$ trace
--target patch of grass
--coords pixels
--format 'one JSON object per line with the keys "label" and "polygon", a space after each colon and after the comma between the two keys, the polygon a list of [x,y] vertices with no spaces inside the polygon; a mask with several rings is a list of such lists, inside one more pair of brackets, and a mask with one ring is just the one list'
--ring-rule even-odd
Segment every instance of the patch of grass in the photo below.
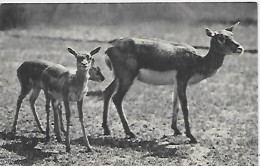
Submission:
{"label": "patch of grass", "polygon": [[[199,142],[195,145],[186,144],[186,136],[174,137],[171,129],[172,99],[172,86],[151,86],[136,81],[125,98],[124,103],[125,112],[131,129],[137,135],[137,139],[126,139],[121,122],[114,106],[110,103],[109,124],[113,136],[104,137],[102,126],[102,112],[103,102],[97,97],[87,96],[84,103],[84,113],[86,130],[89,136],[90,141],[94,148],[94,153],[85,153],[81,141],[82,135],[75,104],[72,104],[72,124],[71,128],[72,146],[71,154],[65,153],[65,146],[56,142],[54,136],[54,132],[51,132],[51,142],[47,144],[40,140],[45,136],[38,132],[32,113],[29,106],[28,97],[24,100],[19,116],[17,130],[18,136],[15,142],[0,135],[0,164],[25,164],[52,165],[56,164],[67,165],[176,165],[257,165],[257,152],[258,148],[257,135],[257,119],[258,115],[257,108],[258,88],[257,79],[257,55],[245,53],[244,55],[235,56],[227,56],[223,66],[215,76],[189,88],[187,93],[190,111],[190,120],[192,132]],[[62,29],[52,29],[44,28],[40,30],[34,29],[22,31],[12,31],[0,33],[0,118],[0,132],[10,131],[20,87],[16,74],[16,70],[23,61],[33,59],[44,59],[67,66],[74,67],[74,58],[66,51],[68,45],[76,50],[90,50],[100,45],[102,49],[99,54],[95,56],[96,60],[106,78],[103,83],[89,82],[90,91],[98,91],[103,89],[109,84],[113,77],[112,73],[105,64],[103,51],[109,46],[106,44],[32,38],[24,37],[25,35],[66,36],[85,39],[84,38],[110,39],[120,36],[134,36],[155,37],[178,42],[197,43],[208,45],[209,40],[206,36],[203,27],[187,27],[183,25],[171,26],[165,24],[161,27],[157,24],[141,24],[133,28],[122,27],[117,29],[113,26],[103,27],[70,27]],[[234,32],[236,40],[248,46],[256,41],[256,27],[241,27]],[[46,114],[44,108],[45,100],[42,93],[36,102],[37,110],[43,125],[46,121]],[[178,124],[181,131],[184,131],[183,117],[180,111]],[[23,34],[24,36],[17,38],[8,34]],[[212,25],[212,27],[223,28],[223,25]],[[154,27],[153,31],[147,30],[150,25]],[[30,146],[35,142],[32,140],[38,140],[36,146]],[[203,55],[206,50],[199,50]],[[27,145],[32,148],[29,153]],[[244,34],[252,34],[251,38]]]}

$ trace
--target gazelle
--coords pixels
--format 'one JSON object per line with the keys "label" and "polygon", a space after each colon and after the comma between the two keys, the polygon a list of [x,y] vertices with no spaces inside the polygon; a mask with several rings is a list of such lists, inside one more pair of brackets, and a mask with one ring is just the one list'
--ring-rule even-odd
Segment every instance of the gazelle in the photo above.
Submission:
{"label": "gazelle", "polygon": [[207,36],[211,37],[210,46],[209,50],[206,56],[201,56],[197,55],[196,50],[192,46],[181,44],[170,43],[166,41],[134,38],[122,38],[111,41],[112,46],[105,51],[108,57],[106,60],[107,65],[112,69],[115,77],[109,86],[104,90],[103,127],[105,135],[109,135],[110,131],[107,124],[109,100],[113,94],[112,98],[118,112],[126,134],[131,137],[136,137],[129,128],[128,123],[123,113],[122,102],[125,95],[132,84],[135,78],[144,83],[155,85],[174,85],[173,110],[172,123],[171,127],[174,131],[174,135],[182,134],[177,127],[177,117],[179,101],[183,112],[186,132],[186,136],[190,139],[190,143],[195,143],[197,142],[191,133],[189,124],[186,91],[187,85],[196,84],[202,80],[214,75],[222,65],[226,54],[230,54],[243,52],[243,47],[233,39],[232,29],[239,24],[239,22],[234,25],[223,30],[213,31],[207,28],[206,31]]}
{"label": "gazelle", "polygon": [[[86,95],[88,89],[87,86],[89,76],[88,75],[89,70],[94,64],[94,60],[93,55],[97,53],[100,49],[100,46],[89,53],[77,53],[69,47],[68,50],[71,54],[75,56],[76,60],[77,70],[75,74],[70,72],[67,68],[63,66],[58,64],[51,66],[47,67],[43,72],[41,78],[42,88],[43,88],[46,99],[47,126],[46,127],[46,138],[49,139],[49,114],[50,102],[56,100],[64,103],[65,110],[66,112],[67,128],[65,144],[66,144],[66,151],[70,153],[70,133],[69,128],[70,124],[71,114],[69,103],[69,101],[77,102],[77,105],[79,114],[79,118],[83,134],[83,139],[84,143],[89,151],[91,151],[91,147],[85,133],[85,130],[83,120],[83,114],[82,109],[84,96]],[[103,79],[99,81],[104,81],[104,77]]]}
{"label": "gazelle", "polygon": [[[37,114],[35,110],[35,102],[42,88],[41,82],[40,81],[43,70],[50,66],[55,65],[54,63],[42,60],[33,60],[29,61],[26,61],[23,63],[21,65],[17,70],[17,76],[21,86],[21,90],[17,102],[15,117],[13,123],[12,129],[12,133],[16,134],[16,128],[19,112],[23,99],[27,96],[30,91],[32,91],[32,93],[29,100],[30,102],[30,106],[37,124],[37,126],[42,133],[45,133],[40,122]],[[89,80],[95,81],[99,81],[104,80],[104,77],[101,72],[99,67],[97,66],[92,66],[89,70],[89,76],[90,74]],[[54,108],[58,109],[59,114],[60,124],[61,130],[65,133],[64,127],[63,126],[61,113],[62,113],[60,109],[60,103],[56,101]],[[57,123],[58,116],[54,116],[55,120],[54,122]],[[60,140],[59,136],[58,135],[57,138],[59,142]],[[54,115],[57,115],[55,111]]]}

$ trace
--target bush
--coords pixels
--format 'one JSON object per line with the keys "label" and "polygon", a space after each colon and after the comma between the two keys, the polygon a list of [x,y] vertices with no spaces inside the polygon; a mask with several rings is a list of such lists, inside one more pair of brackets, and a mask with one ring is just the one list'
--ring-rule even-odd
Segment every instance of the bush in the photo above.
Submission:
{"label": "bush", "polygon": [[0,7],[0,30],[7,30],[13,28],[22,27],[26,27],[27,23],[25,14],[25,10],[22,5],[14,4],[2,4]]}

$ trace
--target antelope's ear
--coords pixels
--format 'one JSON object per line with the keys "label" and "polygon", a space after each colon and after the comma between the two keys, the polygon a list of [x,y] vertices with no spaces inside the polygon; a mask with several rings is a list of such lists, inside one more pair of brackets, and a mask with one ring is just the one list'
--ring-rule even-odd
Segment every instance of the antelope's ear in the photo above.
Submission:
{"label": "antelope's ear", "polygon": [[69,48],[68,47],[68,51],[73,55],[76,57],[79,56],[77,54],[73,49]]}
{"label": "antelope's ear", "polygon": [[90,54],[91,56],[99,52],[101,48],[102,47],[98,47],[96,48],[90,52]]}
{"label": "antelope's ear", "polygon": [[240,22],[237,22],[237,23],[225,29],[226,30],[232,32],[234,28],[236,28],[238,26]]}
{"label": "antelope's ear", "polygon": [[208,28],[204,28],[206,29],[206,32],[207,36],[211,37],[215,36],[215,32]]}

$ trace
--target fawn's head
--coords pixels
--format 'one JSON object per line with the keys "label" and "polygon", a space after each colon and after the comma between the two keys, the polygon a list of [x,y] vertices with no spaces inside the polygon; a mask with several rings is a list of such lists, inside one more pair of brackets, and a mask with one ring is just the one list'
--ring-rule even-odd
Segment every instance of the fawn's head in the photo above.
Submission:
{"label": "fawn's head", "polygon": [[97,65],[96,67],[94,66],[90,68],[89,71],[89,76],[90,74],[89,80],[100,82],[104,81],[105,79],[105,78],[102,73],[99,67]]}
{"label": "fawn's head", "polygon": [[68,51],[73,55],[74,55],[77,60],[77,70],[80,71],[85,71],[89,73],[89,79],[95,81],[103,81],[105,79],[102,73],[101,72],[100,68],[98,66],[94,66],[94,63],[95,61],[93,57],[94,54],[98,53],[101,47],[98,47],[88,53],[86,52],[78,52],[78,53],[73,50],[74,49],[68,48]]}
{"label": "fawn's head", "polygon": [[223,30],[214,31],[210,30],[212,29],[206,28],[206,33],[210,38],[211,36],[211,41],[210,46],[212,50],[218,53],[223,55],[230,54],[238,53],[238,54],[242,53],[244,49],[243,48],[241,44],[234,40],[232,31],[239,23],[238,21],[237,23]]}

